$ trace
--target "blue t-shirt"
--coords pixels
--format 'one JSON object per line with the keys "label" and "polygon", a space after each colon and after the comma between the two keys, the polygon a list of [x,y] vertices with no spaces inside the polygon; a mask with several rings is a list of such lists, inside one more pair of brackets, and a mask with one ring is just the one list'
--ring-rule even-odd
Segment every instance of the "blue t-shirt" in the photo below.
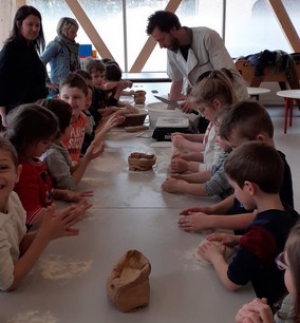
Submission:
{"label": "blue t-shirt", "polygon": [[251,281],[258,298],[264,297],[268,299],[268,304],[272,305],[287,293],[284,282],[284,271],[280,271],[275,263],[275,259],[278,254],[283,251],[286,240],[290,230],[299,219],[299,214],[295,211],[290,209],[285,211],[277,210],[269,210],[259,213],[246,230],[244,235],[240,240],[240,244],[237,250],[237,254],[229,265],[227,275],[230,281],[237,285],[244,285]]}

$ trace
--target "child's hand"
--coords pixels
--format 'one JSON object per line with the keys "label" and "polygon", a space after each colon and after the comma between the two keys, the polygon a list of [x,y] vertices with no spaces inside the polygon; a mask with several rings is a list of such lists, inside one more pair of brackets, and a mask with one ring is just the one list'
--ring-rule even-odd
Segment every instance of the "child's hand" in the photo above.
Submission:
{"label": "child's hand", "polygon": [[182,215],[190,215],[194,213],[195,212],[199,212],[203,213],[207,215],[207,214],[211,214],[209,212],[209,207],[204,207],[198,206],[200,207],[190,207],[181,211],[179,214]]}
{"label": "child's hand", "polygon": [[194,213],[196,212],[193,212],[188,215],[182,216],[178,221],[178,226],[182,229],[188,232],[200,232],[204,230],[211,229],[212,227],[211,218],[207,215],[204,213],[200,212]]}
{"label": "child's hand", "polygon": [[85,154],[86,158],[89,158],[87,159],[92,160],[96,158],[102,154],[105,148],[105,145],[103,141],[99,142],[101,143],[97,143],[97,148],[96,146],[92,141],[92,143],[88,148]]}
{"label": "child's hand", "polygon": [[74,228],[71,227],[83,218],[74,213],[75,209],[76,211],[76,206],[71,206],[63,210],[55,210],[55,206],[47,207],[45,216],[44,217],[40,228],[37,234],[42,234],[46,236],[50,240],[65,236],[71,236],[78,235],[79,230]]}
{"label": "child's hand", "polygon": [[82,201],[84,197],[93,196],[93,191],[76,192],[68,190],[64,190],[63,196],[62,197],[64,201],[69,202],[80,202]]}
{"label": "child's hand", "polygon": [[257,298],[251,302],[247,304],[244,305],[238,312],[235,319],[237,323],[274,323],[274,320],[273,315],[271,309],[267,304],[267,300],[264,298],[261,299]]}
{"label": "child's hand", "polygon": [[238,245],[240,237],[241,236],[236,236],[232,234],[222,233],[213,233],[206,237],[206,239],[209,241],[216,241],[220,242],[225,245],[231,247]]}
{"label": "child's hand", "polygon": [[179,173],[188,171],[188,162],[180,158],[175,158],[171,160],[170,169],[171,172],[179,172]]}
{"label": "child's hand", "polygon": [[226,247],[223,245],[218,246],[210,242],[208,242],[198,248],[198,254],[202,256],[203,258],[212,263],[217,259],[221,257],[224,259],[225,251]]}
{"label": "child's hand", "polygon": [[119,89],[123,90],[127,88],[131,88],[133,83],[130,81],[125,80],[121,80],[120,82],[119,80],[118,87]]}
{"label": "child's hand", "polygon": [[126,117],[120,113],[120,110],[109,117],[105,125],[104,126],[105,130],[108,131],[117,126],[121,124],[125,121]]}
{"label": "child's hand", "polygon": [[75,217],[76,218],[82,219],[85,212],[87,210],[92,207],[92,204],[89,203],[85,200],[81,200],[80,202],[76,204],[74,209],[72,210],[73,214]]}

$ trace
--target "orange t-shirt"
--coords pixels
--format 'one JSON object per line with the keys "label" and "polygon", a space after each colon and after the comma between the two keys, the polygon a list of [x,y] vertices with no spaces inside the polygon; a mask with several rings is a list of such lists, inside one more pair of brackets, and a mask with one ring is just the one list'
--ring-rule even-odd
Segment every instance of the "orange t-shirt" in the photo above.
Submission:
{"label": "orange t-shirt", "polygon": [[71,124],[72,128],[71,132],[70,137],[69,139],[64,141],[63,144],[65,145],[69,152],[73,164],[75,164],[79,161],[81,149],[83,144],[85,132],[87,124],[87,119],[85,115],[81,112],[78,117],[74,116],[73,116]]}

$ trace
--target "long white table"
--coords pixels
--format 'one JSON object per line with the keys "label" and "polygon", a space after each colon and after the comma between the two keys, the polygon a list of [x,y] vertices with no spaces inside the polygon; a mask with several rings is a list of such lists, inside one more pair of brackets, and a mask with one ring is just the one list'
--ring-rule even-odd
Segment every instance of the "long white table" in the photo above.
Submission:
{"label": "long white table", "polygon": [[[7,323],[135,323],[180,323],[184,322],[225,323],[232,323],[237,310],[244,304],[255,297],[251,286],[234,293],[225,289],[219,281],[213,267],[203,267],[194,259],[193,254],[199,243],[204,239],[203,235],[184,232],[177,227],[178,214],[182,208],[197,205],[207,205],[217,202],[216,198],[198,198],[166,193],[161,191],[161,184],[167,175],[167,168],[172,152],[171,148],[161,148],[149,147],[153,142],[148,133],[141,134],[130,134],[118,129],[108,135],[106,151],[97,159],[92,162],[79,186],[79,190],[94,189],[94,195],[90,200],[94,206],[88,211],[85,219],[79,225],[80,235],[76,237],[59,239],[52,242],[30,274],[16,291],[9,293],[0,293],[0,323]],[[149,306],[136,312],[124,314],[117,311],[107,299],[105,287],[106,280],[119,257],[129,249],[139,249],[151,261],[152,269],[150,277],[151,297]],[[151,172],[128,172],[127,156],[133,151],[152,152],[157,155],[157,163]]]}

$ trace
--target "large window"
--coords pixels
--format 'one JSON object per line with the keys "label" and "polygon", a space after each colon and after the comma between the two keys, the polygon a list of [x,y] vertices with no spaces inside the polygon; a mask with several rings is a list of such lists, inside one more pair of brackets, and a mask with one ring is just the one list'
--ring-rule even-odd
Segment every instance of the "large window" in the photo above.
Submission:
{"label": "large window", "polygon": [[[232,57],[237,57],[255,53],[267,49],[273,50],[280,49],[288,52],[292,51],[269,4],[268,0],[183,0],[176,12],[181,21],[182,25],[191,26],[207,26],[217,31],[225,40],[225,44]],[[162,10],[167,6],[168,0],[78,0],[114,57],[119,63],[124,71],[129,71],[147,39],[146,31],[147,19],[155,10]],[[33,5],[41,11],[43,18],[43,24],[47,43],[56,36],[56,25],[59,19],[64,16],[75,17],[64,0],[27,0],[28,4]],[[166,71],[166,51],[156,46],[142,71]],[[282,0],[299,34],[300,32],[300,0]],[[78,33],[77,41],[82,44],[87,44],[91,42],[81,27]],[[223,12],[223,3],[227,4]]]}

